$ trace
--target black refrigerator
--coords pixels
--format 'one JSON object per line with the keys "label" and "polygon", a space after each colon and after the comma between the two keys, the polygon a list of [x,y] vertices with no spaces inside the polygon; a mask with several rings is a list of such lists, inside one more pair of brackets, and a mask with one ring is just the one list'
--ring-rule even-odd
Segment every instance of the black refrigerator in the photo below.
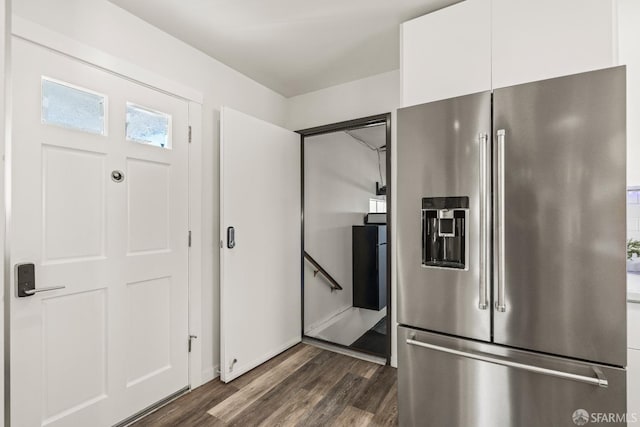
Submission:
{"label": "black refrigerator", "polygon": [[387,246],[387,225],[369,225],[358,225],[352,227],[353,291],[353,306],[378,311],[387,305],[386,284],[387,260],[386,256]]}

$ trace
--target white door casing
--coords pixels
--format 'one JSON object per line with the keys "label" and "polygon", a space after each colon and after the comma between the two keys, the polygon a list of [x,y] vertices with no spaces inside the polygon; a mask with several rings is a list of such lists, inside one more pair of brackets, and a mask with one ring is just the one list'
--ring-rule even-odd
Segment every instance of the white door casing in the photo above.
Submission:
{"label": "white door casing", "polygon": [[[11,294],[12,425],[97,426],[114,424],[188,385],[188,241],[188,103],[22,40],[14,39],[14,67],[13,180],[11,265],[30,261],[36,265],[36,288],[63,285],[67,288],[20,299]],[[41,81],[43,76],[106,95],[105,137],[41,123]],[[132,103],[171,115],[171,150],[125,140],[126,102]],[[111,170],[124,171],[125,181],[116,184],[111,178]]]}
{"label": "white door casing", "polygon": [[[220,299],[221,321],[221,381],[228,382],[301,341],[301,228],[300,135],[223,106],[221,113],[220,174],[221,294]],[[227,227],[235,228],[235,247],[228,248]]]}
{"label": "white door casing", "polygon": [[[10,72],[9,50],[7,44],[8,38],[10,37],[11,19],[11,1],[1,0],[0,5],[0,99],[0,150],[3,155],[3,162],[0,163],[0,224],[5,224],[5,196],[6,198],[5,188],[6,160],[5,156],[7,143],[7,122],[6,118],[10,116],[10,104],[9,100],[10,94],[9,88]],[[3,285],[0,291],[0,330],[2,334],[0,341],[3,351],[0,355],[0,365],[5,366],[4,352],[5,347],[5,343],[8,338],[5,332],[5,304],[7,300],[5,281],[5,268],[4,261],[0,267],[0,275]],[[4,422],[5,416],[5,407],[6,403],[4,386],[0,391],[0,422]],[[3,261],[5,258],[5,227],[0,227],[0,255]],[[0,375],[3,385],[6,385],[5,369],[1,370]]]}

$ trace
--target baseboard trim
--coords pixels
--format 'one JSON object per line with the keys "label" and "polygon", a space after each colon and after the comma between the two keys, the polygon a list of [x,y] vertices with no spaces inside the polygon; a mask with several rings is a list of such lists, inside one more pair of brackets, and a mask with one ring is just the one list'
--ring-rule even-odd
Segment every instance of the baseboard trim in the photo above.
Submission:
{"label": "baseboard trim", "polygon": [[154,412],[175,400],[190,391],[188,386],[161,400],[140,411],[135,414],[116,424],[114,427],[126,427]]}
{"label": "baseboard trim", "polygon": [[[226,381],[223,380],[223,382],[228,383],[262,364],[292,347],[301,342],[300,336],[297,336],[284,344],[284,345],[270,352],[265,355],[246,364],[241,367],[236,368],[233,373],[233,375],[229,375]],[[222,381],[222,375],[221,378]]]}
{"label": "baseboard trim", "polygon": [[350,303],[334,311],[327,316],[323,319],[317,321],[307,327],[304,332],[305,335],[309,335],[320,330],[323,330],[331,324],[335,319],[348,310],[353,307]]}
{"label": "baseboard trim", "polygon": [[201,375],[202,377],[202,385],[209,382],[218,377],[219,377],[219,365],[216,365],[203,370]]}
{"label": "baseboard trim", "polygon": [[386,358],[363,353],[343,347],[335,345],[330,344],[322,341],[317,340],[311,337],[304,337],[302,341],[305,344],[311,345],[319,348],[341,354],[359,359],[378,364],[383,365],[387,364]]}

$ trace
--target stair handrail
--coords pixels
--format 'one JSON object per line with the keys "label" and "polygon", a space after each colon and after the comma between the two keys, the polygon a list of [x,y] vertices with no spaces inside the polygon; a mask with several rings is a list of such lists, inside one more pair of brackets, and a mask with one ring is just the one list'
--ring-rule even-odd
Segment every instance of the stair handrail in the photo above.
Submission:
{"label": "stair handrail", "polygon": [[341,290],[344,288],[312,257],[304,250],[304,257],[308,262],[314,266],[316,270],[314,272],[314,277],[319,273],[327,279],[328,283],[332,290]]}

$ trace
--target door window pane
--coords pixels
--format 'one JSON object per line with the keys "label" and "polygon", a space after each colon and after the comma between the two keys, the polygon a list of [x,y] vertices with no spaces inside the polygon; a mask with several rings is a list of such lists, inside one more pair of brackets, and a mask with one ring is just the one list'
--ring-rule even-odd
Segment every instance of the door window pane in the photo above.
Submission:
{"label": "door window pane", "polygon": [[105,116],[106,96],[67,84],[43,78],[42,83],[42,123],[54,125],[100,135],[105,135]]}
{"label": "door window pane", "polygon": [[170,148],[170,137],[169,139],[170,130],[171,116],[160,112],[147,109],[131,103],[127,103],[126,126],[126,136],[127,140],[151,145],[163,148]]}

